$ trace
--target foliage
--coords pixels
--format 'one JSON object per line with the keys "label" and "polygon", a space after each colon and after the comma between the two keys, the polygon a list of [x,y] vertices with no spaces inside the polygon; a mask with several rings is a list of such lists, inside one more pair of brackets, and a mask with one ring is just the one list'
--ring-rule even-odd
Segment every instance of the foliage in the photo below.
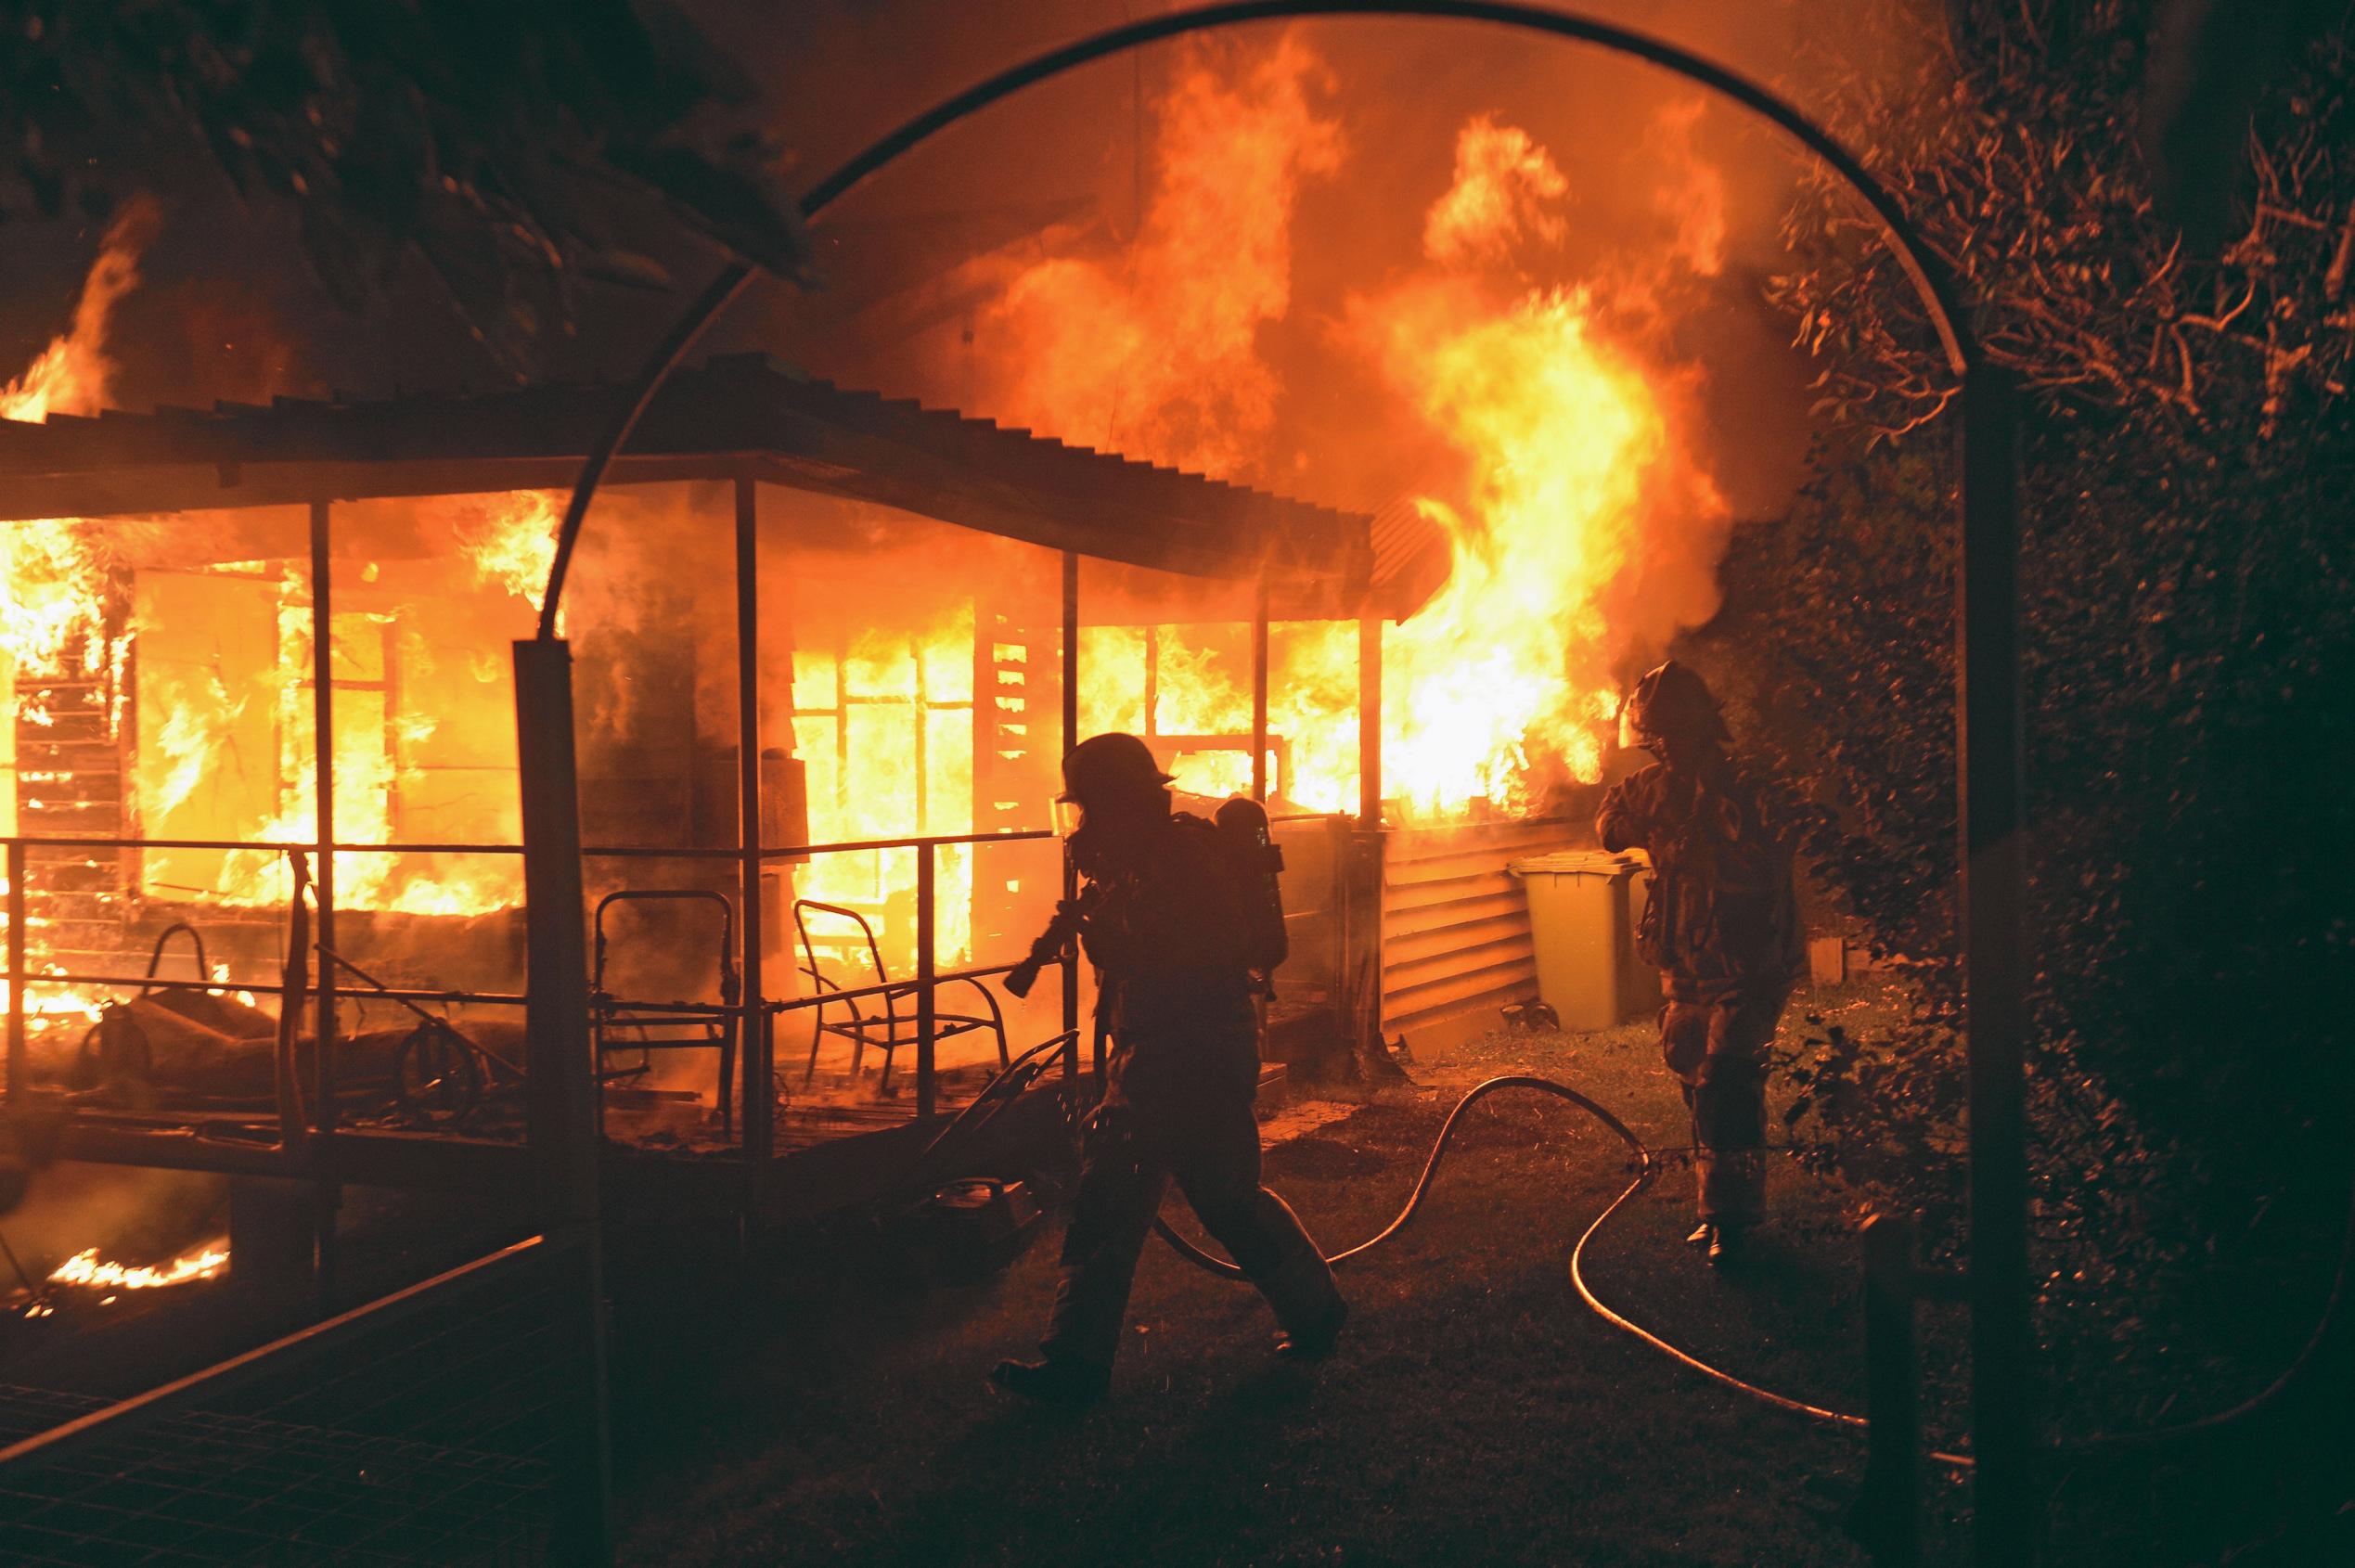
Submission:
{"label": "foliage", "polygon": [[[2193,261],[2180,230],[2160,212],[2135,146],[2152,6],[2129,0],[2033,0],[2016,6],[1988,6],[1942,50],[1919,51],[1911,71],[1860,76],[1842,59],[1903,58],[1898,45],[1826,60],[1840,113],[1834,127],[1924,230],[1968,300],[1981,303],[1978,336],[1990,361],[2014,368],[2060,418],[2115,417],[2147,435],[2204,431],[2243,446],[2271,441],[2295,413],[2343,396],[2355,355],[2355,300],[2347,293],[2355,244],[2348,84],[2355,46],[2343,24],[2313,39],[2293,77],[2259,101],[2247,144],[2252,175],[2241,237],[2210,263]],[[1958,387],[1936,354],[1920,306],[1885,250],[1856,242],[1868,232],[1827,168],[1809,166],[1807,196],[1790,211],[1784,235],[1803,266],[1774,283],[1778,301],[1797,319],[1797,341],[1822,362],[1817,413],[1883,438],[1923,428],[1947,408]],[[1897,0],[1881,13],[1894,32],[1933,29],[1923,0]]]}
{"label": "foliage", "polygon": [[614,0],[400,0],[329,6],[280,0],[0,0],[0,217],[107,208],[189,159],[224,175],[242,199],[290,201],[300,212],[307,262],[340,303],[357,309],[412,250],[427,259],[476,335],[512,369],[539,333],[570,324],[583,275],[661,287],[664,270],[624,241],[615,216],[632,191],[658,196],[697,231],[771,270],[798,276],[809,254],[795,207],[776,178],[777,149],[737,120],[753,95],[669,4]]}
{"label": "foliage", "polygon": [[[1975,302],[1988,351],[2027,386],[2022,576],[2030,750],[2036,1221],[2052,1305],[2127,1316],[2148,1287],[2242,1258],[2261,1220],[2326,1220],[2344,1201],[2343,1111],[2354,1087],[2335,993],[2348,967],[2355,656],[2355,443],[2347,392],[2355,329],[2348,286],[2355,226],[2355,64],[2346,26],[2323,32],[2256,105],[2242,236],[2210,261],[2194,261],[2154,202],[2134,144],[2148,6],[2030,2],[1989,10],[1901,77],[1843,82],[1834,125],[1918,217]],[[1962,1088],[1953,947],[1952,552],[1951,384],[1909,289],[1885,258],[1856,254],[1851,207],[1820,185],[1790,214],[1795,265],[1774,288],[1821,365],[1823,437],[1813,477],[1786,524],[1740,538],[1702,659],[1741,688],[1774,763],[1811,808],[1806,845],[1817,876],[1876,949],[1908,959],[1910,1016],[1866,1037],[1829,1029],[1796,1053],[1795,1130],[1825,1161],[1890,1189],[1951,1233],[1960,1210]]]}

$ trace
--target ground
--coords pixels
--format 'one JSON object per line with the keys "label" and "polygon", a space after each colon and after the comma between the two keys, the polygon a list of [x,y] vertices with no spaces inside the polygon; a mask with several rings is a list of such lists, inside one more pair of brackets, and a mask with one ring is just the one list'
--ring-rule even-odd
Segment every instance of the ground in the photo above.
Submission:
{"label": "ground", "polygon": [[[1577,1303],[1565,1274],[1571,1241],[1629,1177],[1625,1150],[1581,1112],[1552,1099],[1506,1094],[1478,1107],[1422,1215],[1399,1239],[1343,1271],[1355,1312],[1343,1353],[1313,1370],[1273,1361],[1268,1314],[1251,1291],[1191,1269],[1158,1242],[1148,1243],[1113,1401],[1081,1417],[1039,1412],[991,1394],[983,1376],[999,1356],[1031,1353],[1052,1290],[1053,1235],[988,1283],[921,1289],[881,1277],[856,1235],[812,1241],[788,1270],[758,1335],[707,1335],[691,1317],[624,1312],[619,1449],[628,1562],[1316,1562],[1860,1563],[1836,1522],[1861,1470],[1861,1439],[1757,1406],[1706,1382],[1615,1330]],[[1716,1278],[1682,1240],[1691,1224],[1690,1169],[1675,1164],[1597,1243],[1589,1276],[1603,1298],[1713,1361],[1821,1404],[1860,1405],[1854,1215],[1841,1194],[1780,1170],[1782,1216],[1752,1274]],[[1447,1107],[1473,1082],[1510,1070],[1559,1075],[1618,1112],[1656,1149],[1684,1142],[1682,1108],[1645,1029],[1599,1035],[1497,1034],[1411,1068],[1423,1091],[1392,1091],[1272,1148],[1267,1171],[1330,1252],[1373,1232],[1403,1201]]]}

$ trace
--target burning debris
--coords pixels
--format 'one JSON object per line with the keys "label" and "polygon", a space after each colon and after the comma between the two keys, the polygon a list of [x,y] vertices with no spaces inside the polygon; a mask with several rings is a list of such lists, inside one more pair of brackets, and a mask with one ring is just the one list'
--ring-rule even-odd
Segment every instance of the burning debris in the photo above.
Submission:
{"label": "burning debris", "polygon": [[99,1247],[87,1248],[54,1269],[46,1278],[51,1284],[103,1291],[161,1289],[214,1278],[229,1267],[230,1254],[225,1240],[196,1248],[162,1265],[129,1265],[101,1258]]}

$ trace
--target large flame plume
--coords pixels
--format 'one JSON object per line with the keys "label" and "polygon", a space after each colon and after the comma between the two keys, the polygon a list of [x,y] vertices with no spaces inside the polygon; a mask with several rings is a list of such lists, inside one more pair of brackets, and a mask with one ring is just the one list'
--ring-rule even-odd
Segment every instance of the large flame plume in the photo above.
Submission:
{"label": "large flame plume", "polygon": [[[1410,502],[1446,537],[1453,570],[1434,600],[1384,636],[1384,790],[1424,819],[1540,809],[1551,783],[1597,778],[1627,667],[1713,612],[1728,509],[1688,441],[1696,376],[1650,348],[1662,307],[1657,279],[1631,269],[1615,277],[1562,278],[1573,182],[1527,130],[1481,113],[1460,128],[1449,183],[1422,211],[1421,262],[1346,302],[1329,337],[1407,409],[1450,480]],[[1125,256],[1052,258],[1020,269],[1006,285],[983,338],[1004,379],[988,412],[1073,439],[1112,442],[1131,455],[1248,477],[1266,470],[1282,389],[1260,332],[1289,311],[1293,218],[1303,183],[1338,169],[1341,125],[1309,96],[1328,73],[1295,35],[1227,70],[1197,53],[1160,105],[1153,200]],[[1248,666],[1184,625],[1096,631],[1083,649],[1089,719],[1170,736],[1229,736],[1251,729]],[[1296,808],[1355,808],[1357,700],[1353,630],[1330,623],[1277,627],[1271,636],[1270,729],[1292,752],[1282,798]],[[1721,183],[1692,152],[1696,107],[1672,106],[1656,122],[1671,266],[1699,276],[1721,266],[1725,226]],[[1248,751],[1175,759],[1181,787],[1216,794],[1248,782]]]}
{"label": "large flame plume", "polygon": [[[1705,570],[1683,581],[1654,570],[1663,547],[1692,537],[1720,538],[1725,509],[1705,476],[1680,456],[1670,415],[1646,368],[1609,340],[1586,292],[1541,290],[1497,310],[1474,289],[1444,281],[1411,287],[1361,307],[1358,320],[1390,380],[1464,456],[1463,505],[1418,496],[1417,507],[1448,533],[1453,569],[1436,597],[1385,638],[1385,702],[1396,709],[1385,737],[1384,767],[1393,790],[1429,814],[1459,813],[1479,799],[1508,810],[1527,809],[1534,762],[1549,756],[1580,782],[1601,778],[1603,739],[1619,700],[1614,673],[1642,639],[1705,618],[1716,606]],[[1677,604],[1658,601],[1663,590],[1691,596]]]}
{"label": "large flame plume", "polygon": [[1274,420],[1278,380],[1258,353],[1257,333],[1290,309],[1293,212],[1303,180],[1338,168],[1342,148],[1337,125],[1314,112],[1307,95],[1321,69],[1308,51],[1290,39],[1229,75],[1207,50],[1194,50],[1160,107],[1160,130],[1152,152],[1156,193],[1125,258],[1058,257],[1022,268],[1008,279],[981,332],[995,344],[1019,345],[1017,352],[994,353],[984,400],[1001,420],[1178,467],[1229,475],[1249,468]]}

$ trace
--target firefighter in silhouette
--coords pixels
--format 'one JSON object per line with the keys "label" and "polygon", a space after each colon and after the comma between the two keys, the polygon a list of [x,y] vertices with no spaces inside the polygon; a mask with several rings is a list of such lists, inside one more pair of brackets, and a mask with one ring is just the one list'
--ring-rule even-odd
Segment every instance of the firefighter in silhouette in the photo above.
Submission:
{"label": "firefighter in silhouette", "polygon": [[1622,709],[1622,745],[1648,750],[1657,759],[1608,790],[1596,827],[1603,848],[1646,850],[1653,867],[1652,892],[1636,937],[1640,955],[1663,971],[1666,993],[1661,1042],[1667,1066],[1679,1076],[1692,1117],[1699,1179],[1699,1225],[1692,1237],[1717,1266],[1739,1260],[1745,1235],[1764,1218],[1766,1054],[1789,996],[1806,963],[1789,848],[1761,807],[1760,792],[1727,753],[1728,732],[1707,687],[1692,669],[1670,661],[1644,675]]}
{"label": "firefighter in silhouette", "polygon": [[1040,1361],[1003,1361],[992,1375],[997,1387],[1055,1404],[1090,1404],[1106,1394],[1139,1251],[1173,1177],[1204,1227],[1265,1295],[1279,1322],[1278,1355],[1313,1359],[1332,1350],[1346,1312],[1327,1264],[1288,1205],[1261,1185],[1261,1143],[1253,1112],[1258,1066],[1249,937],[1252,867],[1238,857],[1229,836],[1199,818],[1172,812],[1167,777],[1137,737],[1114,732],[1088,738],[1065,757],[1063,803],[1079,819],[1068,843],[1087,885],[1075,911],[1083,945],[1098,970],[1100,1022],[1112,1035],[1105,1099],[1089,1119],[1078,1187],[1062,1249],[1061,1279]]}

